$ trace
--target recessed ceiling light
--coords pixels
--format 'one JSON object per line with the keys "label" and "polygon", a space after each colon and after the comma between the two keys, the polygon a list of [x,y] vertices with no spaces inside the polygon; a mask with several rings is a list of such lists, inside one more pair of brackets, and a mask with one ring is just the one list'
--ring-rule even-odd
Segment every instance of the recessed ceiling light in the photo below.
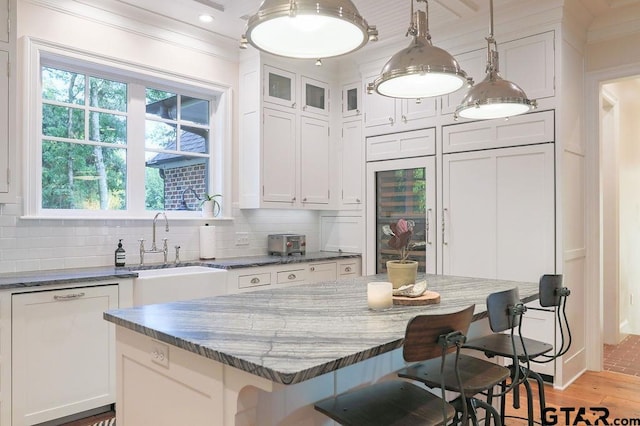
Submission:
{"label": "recessed ceiling light", "polygon": [[204,23],[209,23],[213,21],[214,19],[211,15],[207,14],[202,14],[199,16],[199,20]]}

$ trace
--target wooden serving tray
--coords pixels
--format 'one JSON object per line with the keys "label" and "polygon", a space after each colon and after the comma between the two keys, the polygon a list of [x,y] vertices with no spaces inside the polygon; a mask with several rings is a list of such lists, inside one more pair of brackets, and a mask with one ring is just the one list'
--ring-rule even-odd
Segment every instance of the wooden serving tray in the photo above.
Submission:
{"label": "wooden serving tray", "polygon": [[393,296],[393,305],[417,306],[422,305],[436,304],[440,303],[440,294],[436,292],[427,290],[424,294],[418,297]]}

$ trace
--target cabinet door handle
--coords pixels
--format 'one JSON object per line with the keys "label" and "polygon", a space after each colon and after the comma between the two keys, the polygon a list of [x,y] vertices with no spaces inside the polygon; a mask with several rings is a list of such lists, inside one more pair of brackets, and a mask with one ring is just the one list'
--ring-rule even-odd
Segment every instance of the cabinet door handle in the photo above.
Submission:
{"label": "cabinet door handle", "polygon": [[296,197],[293,197],[291,201],[291,202],[295,202],[296,201]]}
{"label": "cabinet door handle", "polygon": [[292,273],[288,275],[288,279],[291,280],[292,280],[296,279],[296,275]]}
{"label": "cabinet door handle", "polygon": [[428,209],[427,211],[426,222],[426,243],[430,245],[432,244],[432,242],[430,236],[430,225],[431,219],[432,209]]}
{"label": "cabinet door handle", "polygon": [[359,109],[356,109],[356,115],[360,115],[360,113],[361,113]]}
{"label": "cabinet door handle", "polygon": [[361,203],[361,201],[358,197],[356,200],[356,203]]}
{"label": "cabinet door handle", "polygon": [[303,106],[302,110],[305,111],[307,110],[307,105]]}
{"label": "cabinet door handle", "polygon": [[256,284],[260,283],[260,279],[256,277],[255,277],[251,279],[250,283],[252,284]]}
{"label": "cabinet door handle", "polygon": [[448,245],[448,242],[445,237],[446,233],[446,218],[448,215],[448,208],[444,208],[443,210],[442,225],[442,237],[443,245]]}
{"label": "cabinet door handle", "polygon": [[303,198],[302,202],[307,202],[307,198],[305,198],[307,197]]}
{"label": "cabinet door handle", "polygon": [[292,102],[291,108],[296,108],[297,103],[295,101],[293,104]]}
{"label": "cabinet door handle", "polygon": [[389,121],[393,126],[394,122],[394,118],[390,117],[389,118]]}
{"label": "cabinet door handle", "polygon": [[403,123],[407,124],[405,123],[407,123],[407,119],[406,115],[402,115],[401,119]]}
{"label": "cabinet door handle", "polygon": [[54,300],[57,301],[66,301],[80,298],[85,296],[85,292],[82,292],[78,293],[72,293],[64,295],[54,295]]}

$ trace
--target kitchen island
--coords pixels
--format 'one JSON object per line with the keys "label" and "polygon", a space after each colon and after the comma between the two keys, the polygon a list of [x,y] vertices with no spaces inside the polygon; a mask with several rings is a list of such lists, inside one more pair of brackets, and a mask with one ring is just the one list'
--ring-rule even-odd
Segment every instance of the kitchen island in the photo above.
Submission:
{"label": "kitchen island", "polygon": [[492,292],[518,287],[523,302],[535,301],[538,291],[537,283],[530,283],[435,275],[426,275],[430,290],[441,293],[440,304],[421,306],[396,306],[386,311],[368,310],[366,290],[368,281],[386,281],[386,274],[269,290],[105,312],[105,319],[116,324],[117,351],[117,426],[190,424],[195,425],[240,425],[263,424],[293,425],[330,423],[328,419],[313,410],[313,402],[365,383],[370,383],[390,375],[404,366],[401,350],[406,323],[415,315],[454,312],[472,304],[476,305],[471,334],[487,334],[485,298]]}

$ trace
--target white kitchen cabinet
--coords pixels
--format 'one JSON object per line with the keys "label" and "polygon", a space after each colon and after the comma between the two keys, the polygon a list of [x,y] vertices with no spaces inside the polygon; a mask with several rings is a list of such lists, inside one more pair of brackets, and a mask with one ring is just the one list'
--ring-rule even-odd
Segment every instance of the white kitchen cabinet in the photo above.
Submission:
{"label": "white kitchen cabinet", "polygon": [[435,155],[436,151],[436,137],[435,128],[428,128],[414,131],[395,133],[370,137],[366,137],[366,162],[416,157]]}
{"label": "white kitchen cabinet", "polygon": [[[411,130],[432,125],[432,121],[436,114],[436,98],[412,99],[396,99],[383,96],[374,92],[365,95],[363,100],[364,120],[364,132],[366,136]],[[364,81],[365,87],[370,82],[377,78],[377,74],[366,77]]]}
{"label": "white kitchen cabinet", "polygon": [[[509,41],[498,43],[499,66],[500,74],[503,78],[519,85],[525,92],[529,99],[541,99],[555,96],[554,65],[555,59],[554,42],[554,32],[550,31]],[[476,85],[486,77],[487,49],[483,48],[455,55],[456,59],[467,75],[473,78]],[[467,92],[469,88],[465,86],[459,90],[441,98],[441,114],[453,114]]]}
{"label": "white kitchen cabinet", "polygon": [[15,36],[15,24],[10,24],[16,21],[16,0],[0,0],[0,203],[16,203],[16,192],[14,183],[16,167],[14,163],[16,146],[15,141],[15,127],[13,123],[15,115],[15,70],[15,55],[16,49]]}
{"label": "white kitchen cabinet", "polygon": [[335,281],[337,278],[337,265],[336,261],[328,261],[326,262],[322,262],[310,263],[308,268],[309,272],[309,282],[331,281]]}
{"label": "white kitchen cabinet", "polygon": [[443,136],[443,153],[449,153],[524,145],[553,142],[555,138],[555,128],[554,111],[544,111],[512,117],[508,120],[484,120],[444,126],[442,130]]}
{"label": "white kitchen cabinet", "polygon": [[340,177],[341,192],[340,196],[341,202],[341,207],[347,209],[361,209],[363,204],[364,180],[364,146],[362,132],[362,124],[360,120],[343,122],[339,151],[340,153],[339,157]]}
{"label": "white kitchen cabinet", "polygon": [[442,274],[468,276],[537,282],[541,274],[555,272],[555,190],[554,143],[443,155],[442,222]]}
{"label": "white kitchen cabinet", "polygon": [[321,204],[328,204],[330,199],[330,144],[329,123],[325,120],[321,120],[308,117],[301,117],[300,123],[301,125],[299,142],[300,150],[300,200],[302,205]]}
{"label": "white kitchen cabinet", "polygon": [[0,0],[0,42],[8,43],[10,39],[10,35],[9,16],[10,5],[9,0]]}
{"label": "white kitchen cabinet", "polygon": [[301,73],[262,63],[260,57],[241,62],[240,111],[240,208],[331,209],[338,201],[332,202],[332,190],[337,184],[334,156],[336,152],[331,143],[329,108],[329,84]]}
{"label": "white kitchen cabinet", "polygon": [[263,124],[262,179],[263,183],[262,198],[265,202],[281,203],[293,206],[297,200],[297,175],[296,170],[298,161],[297,155],[296,119],[295,114],[267,108],[263,109]]}
{"label": "white kitchen cabinet", "polygon": [[499,64],[502,77],[519,85],[525,92],[529,99],[540,99],[555,96],[555,53],[554,32],[550,31],[498,44]]}
{"label": "white kitchen cabinet", "polygon": [[361,116],[362,112],[361,82],[357,82],[344,85],[342,89],[342,115],[343,119]]}
{"label": "white kitchen cabinet", "polygon": [[0,49],[0,197],[9,192],[9,164],[10,144],[9,135],[9,78],[8,74],[9,52]]}
{"label": "white kitchen cabinet", "polygon": [[324,82],[304,76],[301,76],[301,91],[302,111],[306,114],[318,114],[325,117],[329,115],[329,109],[330,89],[328,84]]}
{"label": "white kitchen cabinet", "polygon": [[296,87],[296,75],[292,72],[265,65],[264,70],[263,97],[264,102],[267,102],[287,108],[294,109],[297,107]]}
{"label": "white kitchen cabinet", "polygon": [[340,277],[361,276],[361,258],[344,258],[344,259],[309,262],[303,262],[232,269],[228,270],[227,293],[232,294],[243,292],[278,288],[290,285],[296,285],[314,283],[324,281],[333,281]]}
{"label": "white kitchen cabinet", "polygon": [[103,312],[118,307],[118,284],[41,291],[12,295],[12,408],[13,426],[32,425],[84,411],[111,404],[115,401],[115,338],[113,325],[103,321]]}

